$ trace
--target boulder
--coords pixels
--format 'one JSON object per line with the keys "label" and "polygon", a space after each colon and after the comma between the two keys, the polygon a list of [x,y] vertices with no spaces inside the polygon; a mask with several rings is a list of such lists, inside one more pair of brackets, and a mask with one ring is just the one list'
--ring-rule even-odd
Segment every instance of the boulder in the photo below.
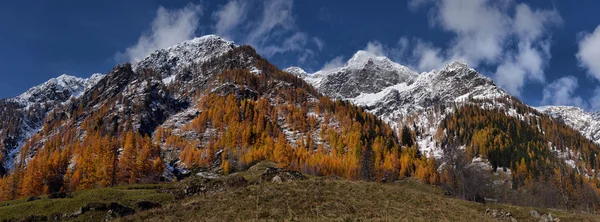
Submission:
{"label": "boulder", "polygon": [[280,177],[278,175],[274,176],[271,180],[271,182],[276,183],[282,183],[282,181],[281,177]]}
{"label": "boulder", "polygon": [[549,216],[545,214],[541,216],[539,220],[539,222],[552,222],[550,218],[551,217],[547,217]]}
{"label": "boulder", "polygon": [[135,214],[136,211],[132,208],[126,206],[113,202],[111,203],[110,203],[108,208],[109,210],[108,214],[113,214],[117,216],[117,217],[121,217],[130,215]]}
{"label": "boulder", "polygon": [[104,211],[108,210],[108,208],[107,204],[103,203],[88,203],[84,208],[86,212],[89,211]]}
{"label": "boulder", "polygon": [[540,212],[538,212],[535,210],[531,210],[530,212],[530,216],[537,219],[541,217],[539,213]]}
{"label": "boulder", "polygon": [[293,180],[303,180],[307,179],[304,175],[296,171],[278,168],[268,167],[265,171],[261,176],[261,180],[264,181],[272,181],[275,176],[279,176],[282,182]]}

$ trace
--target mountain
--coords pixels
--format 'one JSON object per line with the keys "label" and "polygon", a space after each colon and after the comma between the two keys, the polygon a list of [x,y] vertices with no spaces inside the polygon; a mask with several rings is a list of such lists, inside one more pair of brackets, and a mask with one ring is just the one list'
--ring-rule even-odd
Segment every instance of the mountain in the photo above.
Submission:
{"label": "mountain", "polygon": [[33,87],[22,94],[14,98],[4,99],[0,100],[0,110],[5,110],[0,117],[3,121],[0,125],[0,156],[3,163],[0,167],[0,175],[2,175],[5,169],[12,168],[14,158],[19,152],[21,147],[27,139],[39,131],[43,120],[46,116],[48,112],[62,105],[78,98],[85,92],[91,88],[105,76],[102,74],[94,74],[89,78],[85,79],[67,75],[62,75],[56,78],[53,78],[42,84]]}
{"label": "mountain", "polygon": [[[360,50],[342,67],[322,70],[312,74],[297,74],[313,85],[318,91],[330,97],[353,103],[384,120],[400,135],[401,141],[407,141],[428,157],[434,157],[440,165],[438,170],[441,174],[456,175],[457,166],[462,165],[472,170],[479,169],[495,172],[494,175],[512,178],[510,182],[503,179],[490,183],[497,184],[485,189],[498,189],[504,185],[513,190],[527,189],[530,193],[549,192],[559,193],[564,197],[570,196],[569,191],[555,186],[558,182],[553,178],[560,178],[564,174],[573,175],[573,178],[598,178],[595,168],[599,167],[597,157],[600,152],[600,146],[585,137],[595,133],[593,122],[587,121],[593,119],[593,115],[571,114],[579,117],[562,121],[545,112],[541,112],[523,103],[499,87],[490,79],[480,74],[463,62],[457,61],[447,64],[443,68],[419,74],[384,57],[377,56]],[[550,198],[546,199],[532,196],[537,202],[549,206],[562,201]],[[449,192],[465,196],[465,189],[448,183]],[[486,186],[484,181],[490,179],[478,178],[471,189],[478,189]],[[574,202],[580,202],[584,196],[571,196]],[[483,176],[487,173],[466,173],[474,177]],[[584,185],[581,190],[590,190],[595,185]],[[290,73],[300,73],[298,68],[289,68]],[[532,183],[532,181],[541,176],[548,179]],[[477,191],[484,195],[488,192]],[[464,180],[460,183],[471,183]],[[444,181],[444,175],[439,178]]]}
{"label": "mountain", "polygon": [[564,123],[526,105],[462,62],[450,63],[440,69],[420,74],[387,58],[360,50],[341,67],[331,68],[310,74],[297,66],[281,70],[262,57],[250,46],[240,46],[212,34],[157,50],[137,63],[117,65],[104,76],[95,76],[87,80],[61,76],[16,98],[3,100],[2,125],[4,165],[11,168],[0,181],[0,199],[6,199],[127,184],[182,180],[188,177],[212,178],[246,170],[257,162],[274,161],[279,168],[314,175],[360,180],[387,182],[409,177],[445,188],[446,193],[470,200],[480,200],[484,197],[497,199],[501,202],[519,204],[523,198],[540,207],[573,207],[583,209],[600,201],[597,191],[600,147]]}
{"label": "mountain", "polygon": [[577,107],[567,106],[548,106],[544,107],[538,107],[537,109],[555,118],[559,119],[574,129],[578,131],[583,135],[589,139],[595,142],[600,144],[600,112],[587,112],[581,108]]}
{"label": "mountain", "polygon": [[[441,148],[433,143],[433,137],[441,120],[445,115],[444,111],[436,110],[436,115],[431,114],[438,105],[448,105],[455,102],[465,102],[471,99],[496,99],[509,97],[508,93],[494,84],[492,80],[478,73],[473,69],[468,67],[466,63],[458,61],[448,64],[441,69],[419,74],[382,56],[378,56],[365,51],[358,51],[343,67],[319,71],[313,74],[300,75],[308,82],[312,84],[322,93],[328,96],[349,101],[362,107],[381,118],[396,129],[403,121],[405,125],[408,118],[420,118],[414,125],[426,130],[417,138],[422,152],[440,158],[443,154]],[[298,72],[299,68],[288,68],[292,73]]]}
{"label": "mountain", "polygon": [[[384,178],[398,178],[399,172],[390,165],[375,164],[375,155],[390,159],[399,158],[399,141],[392,129],[375,116],[352,104],[327,98],[303,80],[280,70],[263,58],[251,46],[237,46],[216,36],[204,36],[156,51],[138,63],[118,65],[102,78],[80,94],[81,87],[57,85],[51,89],[73,90],[70,101],[49,109],[43,117],[42,126],[22,146],[18,155],[7,155],[5,163],[14,164],[13,170],[0,182],[0,199],[37,195],[65,190],[69,191],[129,183],[145,183],[181,179],[193,172],[208,174],[226,174],[244,169],[257,161],[266,160],[276,161],[279,166],[314,174],[337,176],[351,179],[380,180]],[[415,152],[406,149],[411,164],[426,163],[426,159],[418,159]],[[420,170],[433,175],[433,164]],[[65,93],[57,98],[66,99]]]}

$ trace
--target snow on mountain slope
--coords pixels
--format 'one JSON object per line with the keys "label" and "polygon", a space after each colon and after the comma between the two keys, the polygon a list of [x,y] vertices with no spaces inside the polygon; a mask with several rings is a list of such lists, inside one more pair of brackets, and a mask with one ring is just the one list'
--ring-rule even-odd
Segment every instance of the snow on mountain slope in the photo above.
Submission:
{"label": "snow on mountain slope", "polygon": [[305,78],[308,74],[305,70],[299,67],[289,67],[281,71],[287,72],[301,78]]}
{"label": "snow on mountain slope", "polygon": [[151,68],[162,75],[163,82],[169,83],[173,80],[172,76],[195,64],[198,64],[220,56],[237,46],[232,42],[215,35],[207,35],[180,43],[165,49],[160,49],[154,52],[139,62],[133,65],[133,69],[137,71],[142,68]]}
{"label": "snow on mountain slope", "polygon": [[[396,129],[402,124],[408,124],[407,120],[411,118],[411,126],[416,126],[424,131],[418,139],[421,151],[438,157],[442,155],[441,149],[435,144],[433,137],[440,122],[450,110],[435,110],[436,106],[457,102],[464,102],[470,99],[495,99],[509,96],[504,90],[496,86],[492,80],[478,73],[463,62],[453,62],[438,70],[418,74],[406,67],[396,63],[385,57],[379,56],[363,51],[358,51],[343,67],[319,71],[313,74],[309,74],[304,77],[306,81],[312,84],[322,93],[330,97],[347,100],[362,107],[381,118]],[[294,72],[297,68],[288,68],[289,72]]]}
{"label": "snow on mountain slope", "polygon": [[580,132],[582,135],[596,143],[600,144],[600,112],[587,112],[581,108],[577,107],[569,106],[547,106],[543,107],[536,107],[541,112],[548,114],[553,117],[562,120],[566,124],[572,128]]}
{"label": "snow on mountain slope", "polygon": [[333,98],[346,99],[357,97],[362,93],[376,93],[388,87],[402,83],[410,83],[417,77],[417,73],[408,68],[393,62],[386,57],[378,56],[365,51],[358,51],[351,59],[346,62],[345,66],[326,70],[322,70],[310,75],[306,76],[305,80],[317,88],[323,93]]}
{"label": "snow on mountain slope", "polygon": [[[440,104],[465,101],[470,98],[477,99],[491,99],[509,96],[504,90],[496,86],[492,80],[480,74],[462,62],[455,62],[448,64],[442,69],[419,74],[384,57],[379,57],[364,51],[359,51],[342,67],[331,70],[320,71],[306,76],[306,81],[314,85],[319,91],[331,97],[347,100],[364,107],[393,125],[396,125],[399,117],[417,111]],[[297,68],[288,68],[291,73]]]}
{"label": "snow on mountain slope", "polygon": [[31,88],[24,93],[14,98],[6,99],[2,106],[9,104],[18,104],[18,108],[12,110],[14,119],[10,120],[2,120],[10,122],[8,125],[2,125],[2,128],[13,128],[11,134],[4,134],[0,135],[0,140],[2,144],[0,152],[4,152],[4,167],[10,169],[13,164],[14,157],[17,156],[24,141],[31,137],[41,129],[42,123],[48,113],[57,107],[81,96],[99,82],[105,75],[97,73],[86,79],[64,74],[58,77],[50,79],[46,82]]}

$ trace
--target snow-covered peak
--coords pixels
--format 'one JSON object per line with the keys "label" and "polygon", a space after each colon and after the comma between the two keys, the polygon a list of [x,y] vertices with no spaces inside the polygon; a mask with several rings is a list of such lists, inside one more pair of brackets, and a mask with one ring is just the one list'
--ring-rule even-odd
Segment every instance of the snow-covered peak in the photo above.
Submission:
{"label": "snow-covered peak", "polygon": [[345,67],[352,69],[361,69],[369,67],[367,66],[372,66],[379,67],[387,69],[395,69],[403,71],[401,72],[415,73],[415,72],[406,67],[394,62],[387,57],[383,56],[379,56],[373,53],[363,50],[359,50],[346,62]]}
{"label": "snow-covered peak", "polygon": [[386,57],[380,56],[378,56],[370,52],[365,51],[363,50],[359,50],[346,62],[346,66],[357,66],[355,67],[365,66],[363,65],[370,61],[368,60],[375,61],[381,61],[390,60]]}
{"label": "snow-covered peak", "polygon": [[63,94],[63,93],[68,94],[69,98],[72,95],[84,90],[84,86],[86,81],[87,80],[77,77],[64,74],[60,76],[51,79],[46,82],[31,88],[24,93],[16,97],[18,100],[30,102],[45,102],[41,99],[49,99],[53,100],[53,95],[58,93]]}
{"label": "snow-covered peak", "polygon": [[31,88],[24,93],[14,98],[14,100],[28,107],[33,104],[42,103],[64,102],[71,98],[77,98],[83,94],[87,90],[91,88],[99,82],[104,76],[103,74],[95,74],[86,79],[69,75],[63,74],[59,76],[51,79],[41,84]]}
{"label": "snow-covered peak", "polygon": [[137,63],[133,65],[134,70],[138,70],[141,68],[151,68],[156,72],[160,72],[163,78],[168,78],[193,64],[204,62],[222,55],[226,53],[237,46],[231,41],[215,35],[206,35],[179,43],[164,49],[159,49]]}
{"label": "snow-covered peak", "polygon": [[306,81],[316,87],[321,89],[322,92],[332,97],[345,99],[349,98],[353,98],[363,93],[376,93],[388,87],[405,82],[409,85],[417,78],[418,74],[410,69],[395,62],[384,56],[379,56],[369,52],[361,50],[357,52],[341,67],[324,69],[304,77]]}
{"label": "snow-covered peak", "polygon": [[442,70],[447,71],[453,71],[461,69],[470,69],[467,62],[463,60],[457,60],[446,64]]}
{"label": "snow-covered peak", "polygon": [[90,89],[94,86],[101,80],[105,77],[105,74],[98,73],[94,73],[90,78],[88,78],[85,84],[85,90],[89,90]]}
{"label": "snow-covered peak", "polygon": [[299,67],[293,66],[294,67],[289,67],[283,70],[285,72],[287,72],[296,76],[302,78],[306,77],[308,74],[305,70]]}

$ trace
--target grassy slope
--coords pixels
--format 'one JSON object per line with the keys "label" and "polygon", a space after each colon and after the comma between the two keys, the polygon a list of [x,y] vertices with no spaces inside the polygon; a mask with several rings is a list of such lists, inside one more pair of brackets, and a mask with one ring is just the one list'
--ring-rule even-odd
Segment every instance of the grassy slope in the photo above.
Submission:
{"label": "grassy slope", "polygon": [[[173,186],[170,184],[164,184],[160,185],[145,185],[127,186],[80,191],[72,193],[72,198],[56,199],[49,199],[46,197],[41,197],[42,199],[30,202],[26,202],[26,198],[12,201],[0,202],[0,221],[11,219],[20,219],[32,215],[41,215],[50,216],[57,213],[63,214],[65,213],[69,214],[76,211],[88,203],[101,203],[116,202],[133,207],[135,203],[141,200],[146,200],[155,202],[166,203],[174,199],[171,194],[158,193],[156,189],[163,188],[167,188]],[[104,217],[105,214],[97,215],[93,214],[86,214],[76,219],[80,221],[98,220]]]}
{"label": "grassy slope", "polygon": [[[275,165],[264,161],[239,174],[255,184],[214,194],[199,195],[176,201],[171,194],[158,193],[157,189],[174,187],[170,184],[130,186],[82,191],[73,194],[73,198],[63,199],[43,199],[27,203],[24,199],[0,203],[9,206],[0,207],[0,219],[21,218],[31,215],[51,215],[55,213],[71,213],[90,202],[116,202],[133,207],[138,200],[146,200],[162,203],[163,208],[142,212],[121,219],[125,221],[258,221],[267,220],[284,221],[362,221],[366,220],[385,221],[494,221],[484,214],[488,208],[508,211],[519,221],[534,221],[528,216],[531,208],[494,204],[482,204],[460,200],[445,196],[438,188],[409,179],[387,184],[367,182],[340,180],[328,178],[314,177],[304,181],[285,182],[280,184],[270,183],[256,183],[266,167]],[[537,209],[541,213],[551,213],[564,221],[600,221],[599,217],[587,214],[577,214]],[[91,212],[77,218],[76,221],[98,221],[104,218],[105,212]]]}
{"label": "grassy slope", "polygon": [[[410,180],[406,180],[396,183],[386,184],[317,178],[313,178],[305,181],[286,182],[281,184],[265,183],[215,194],[203,195],[185,199],[178,203],[168,205],[160,209],[156,209],[121,219],[125,221],[199,221],[245,221],[249,220],[302,221],[362,221],[366,220],[385,221],[494,221],[485,215],[486,208],[503,209],[514,215],[518,221],[531,221],[529,214],[530,208],[502,205],[487,205],[455,199],[444,196],[435,188]],[[563,221],[600,221],[600,218],[589,215],[578,215],[557,211],[550,211],[553,215],[557,216]],[[549,210],[537,210],[542,213],[548,213]]]}

